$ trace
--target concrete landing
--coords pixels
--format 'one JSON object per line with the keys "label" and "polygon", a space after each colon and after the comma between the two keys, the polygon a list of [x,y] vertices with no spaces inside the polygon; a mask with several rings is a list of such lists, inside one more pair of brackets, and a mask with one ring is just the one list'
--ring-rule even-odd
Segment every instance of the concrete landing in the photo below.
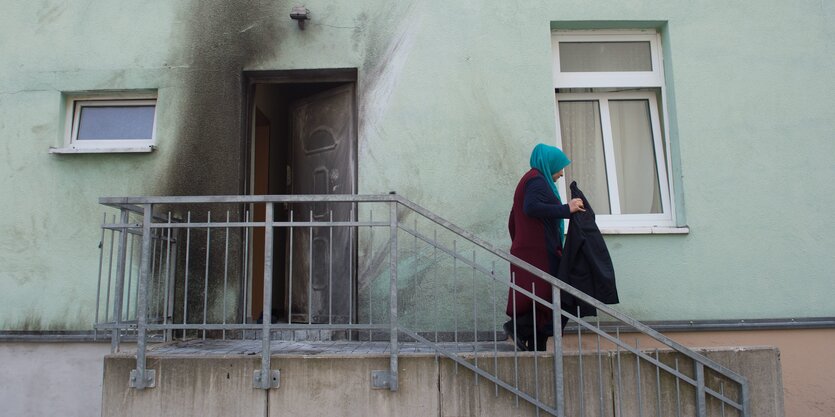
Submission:
{"label": "concrete landing", "polygon": [[[283,341],[273,340],[270,345],[271,355],[289,356],[310,355],[381,355],[390,353],[390,346],[389,342],[369,341]],[[230,355],[260,355],[263,343],[259,340],[199,340],[179,341],[156,345],[149,349],[149,355],[156,356],[207,356]],[[514,352],[514,347],[510,342],[491,342],[463,343],[447,342],[437,343],[444,349],[453,352],[461,353],[492,352],[496,350],[500,352]],[[425,354],[430,353],[434,355],[434,349],[422,343],[399,342],[399,350],[401,354],[421,353]]]}

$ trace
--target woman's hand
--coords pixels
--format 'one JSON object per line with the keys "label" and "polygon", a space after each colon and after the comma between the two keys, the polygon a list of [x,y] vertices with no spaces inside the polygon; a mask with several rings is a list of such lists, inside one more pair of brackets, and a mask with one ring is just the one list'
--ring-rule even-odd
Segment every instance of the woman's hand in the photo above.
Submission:
{"label": "woman's hand", "polygon": [[574,198],[569,201],[568,206],[569,204],[570,213],[574,213],[578,211],[584,212],[586,211],[584,207],[584,205],[582,199],[578,198]]}

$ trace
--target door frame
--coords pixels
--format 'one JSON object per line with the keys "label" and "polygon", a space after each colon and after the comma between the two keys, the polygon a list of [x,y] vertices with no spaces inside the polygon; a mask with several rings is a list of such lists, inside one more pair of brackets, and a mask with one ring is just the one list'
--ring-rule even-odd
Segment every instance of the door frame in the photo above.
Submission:
{"label": "door frame", "polygon": [[[240,189],[243,195],[249,195],[251,191],[250,177],[251,165],[249,150],[251,149],[251,136],[253,132],[253,126],[250,122],[254,116],[253,111],[255,96],[255,89],[257,84],[298,84],[328,82],[351,82],[358,83],[358,68],[336,68],[330,69],[280,70],[254,70],[242,72],[242,101],[241,124],[242,128],[241,155]],[[356,92],[354,98],[355,119],[357,122],[354,127],[356,137],[359,122]]]}
{"label": "door frame", "polygon": [[[358,68],[329,68],[323,69],[263,70],[246,70],[242,71],[241,133],[240,164],[241,169],[239,173],[240,181],[239,189],[243,195],[251,195],[253,186],[251,176],[253,168],[251,154],[253,144],[252,137],[254,133],[255,99],[256,86],[266,84],[303,84],[326,83],[354,83],[355,87],[353,99],[354,115],[353,136],[357,142],[354,147],[354,182],[353,187],[355,194],[359,189],[359,163],[358,159],[359,151],[359,110],[357,101],[358,89]],[[241,319],[245,320],[250,309],[248,305],[243,305],[247,294],[250,290],[251,283],[248,278],[251,274],[251,253],[248,258],[243,260],[246,274],[238,294],[238,302]],[[355,258],[352,264],[357,265]],[[352,297],[355,303],[357,297]]]}

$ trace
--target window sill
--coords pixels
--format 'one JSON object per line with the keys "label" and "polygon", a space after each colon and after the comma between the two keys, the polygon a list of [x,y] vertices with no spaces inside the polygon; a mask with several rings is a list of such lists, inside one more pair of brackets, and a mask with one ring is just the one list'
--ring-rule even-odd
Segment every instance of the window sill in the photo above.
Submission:
{"label": "window sill", "polygon": [[600,230],[603,235],[619,235],[642,234],[689,234],[689,226],[673,227],[662,227],[655,226],[651,227],[601,227]]}
{"label": "window sill", "polygon": [[128,147],[98,148],[85,148],[65,147],[61,148],[49,147],[49,154],[72,154],[95,153],[148,153],[154,151],[156,147],[154,146],[142,146],[140,147]]}

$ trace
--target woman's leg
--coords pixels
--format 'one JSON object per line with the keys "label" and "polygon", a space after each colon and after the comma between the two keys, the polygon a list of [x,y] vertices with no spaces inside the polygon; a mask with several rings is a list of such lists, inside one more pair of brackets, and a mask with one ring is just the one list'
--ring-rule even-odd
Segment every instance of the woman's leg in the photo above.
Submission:
{"label": "woman's leg", "polygon": [[[521,350],[532,350],[534,330],[533,321],[533,313],[532,311],[525,314],[518,315],[515,319],[511,318],[508,322],[504,323],[503,327],[509,338],[513,339],[517,346]],[[514,333],[514,321],[515,323],[515,336]]]}

